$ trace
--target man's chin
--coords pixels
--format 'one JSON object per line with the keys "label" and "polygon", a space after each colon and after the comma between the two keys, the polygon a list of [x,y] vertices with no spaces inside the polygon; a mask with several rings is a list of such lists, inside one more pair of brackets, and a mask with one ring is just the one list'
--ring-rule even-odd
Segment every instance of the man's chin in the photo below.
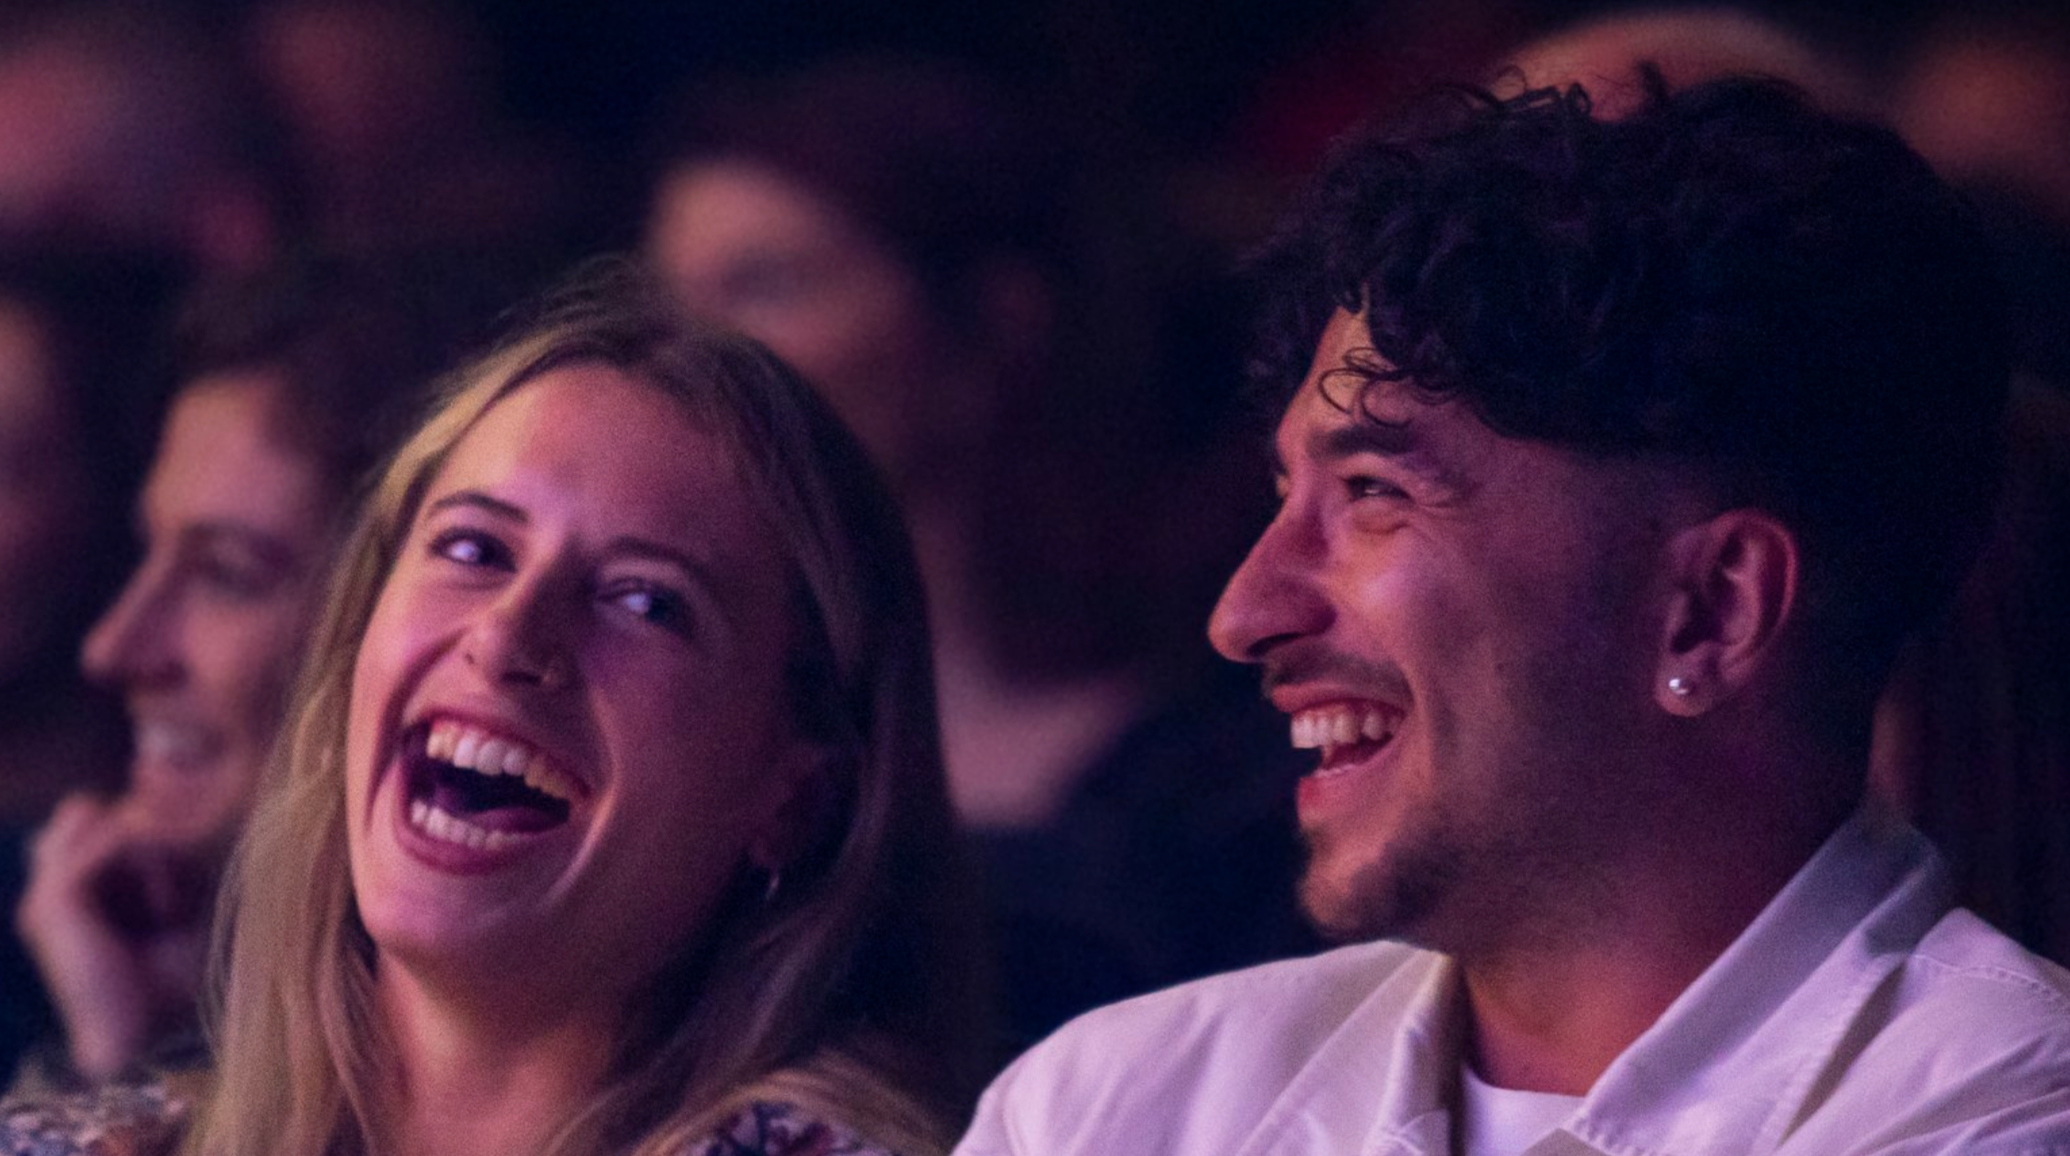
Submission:
{"label": "man's chin", "polygon": [[1404,864],[1375,862],[1348,870],[1327,871],[1312,860],[1300,883],[1300,903],[1309,922],[1328,941],[1341,944],[1391,939],[1427,946],[1423,933],[1438,905],[1450,873],[1433,868],[1410,870]]}
{"label": "man's chin", "polygon": [[1300,900],[1306,918],[1324,939],[1336,945],[1388,937],[1391,921],[1380,917],[1369,897],[1360,895],[1355,878],[1350,880],[1320,872],[1312,865],[1301,881]]}

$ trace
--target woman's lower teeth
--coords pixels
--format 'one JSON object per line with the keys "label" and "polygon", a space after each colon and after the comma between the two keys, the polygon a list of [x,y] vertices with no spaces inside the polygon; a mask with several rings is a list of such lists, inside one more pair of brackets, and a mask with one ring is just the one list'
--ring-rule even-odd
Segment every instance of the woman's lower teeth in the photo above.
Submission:
{"label": "woman's lower teeth", "polygon": [[433,806],[427,801],[419,799],[410,803],[409,818],[413,826],[440,841],[476,849],[491,850],[510,845],[522,837],[519,833],[491,830],[476,825]]}

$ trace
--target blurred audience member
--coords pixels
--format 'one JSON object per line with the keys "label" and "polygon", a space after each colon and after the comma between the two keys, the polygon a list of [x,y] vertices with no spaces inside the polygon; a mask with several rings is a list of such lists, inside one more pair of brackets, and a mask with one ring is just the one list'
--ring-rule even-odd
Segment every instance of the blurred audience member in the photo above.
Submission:
{"label": "blurred audience member", "polygon": [[[26,838],[63,793],[112,788],[119,782],[126,751],[117,699],[84,683],[77,670],[78,641],[131,562],[128,508],[147,453],[153,418],[148,361],[175,281],[175,267],[155,257],[0,250],[0,909],[9,909],[24,887]],[[26,1043],[50,1030],[49,1009],[37,999],[35,967],[15,938],[0,933],[0,1082]]]}
{"label": "blurred audience member", "polygon": [[701,92],[671,137],[650,220],[649,256],[686,306],[757,335],[803,371],[861,437],[901,499],[928,586],[948,769],[960,815],[978,831],[1013,1021],[1031,1037],[1088,1005],[1306,944],[1291,903],[1294,846],[1284,787],[1285,746],[1243,680],[1205,676],[1199,632],[1214,580],[1247,529],[1241,475],[1202,452],[1231,403],[1213,395],[1234,364],[1158,372],[1158,318],[1124,254],[1151,251],[1151,238],[1104,233],[1091,190],[1047,119],[976,77],[940,63],[850,60],[744,89]]}
{"label": "blurred audience member", "polygon": [[1907,654],[1878,718],[1877,784],[1950,853],[1964,900],[2036,951],[2070,964],[2070,822],[2070,616],[2070,406],[2070,207],[2070,22],[2035,11],[2016,17],[1949,16],[1922,33],[1893,103],[1893,117],[1916,148],[1979,203],[2010,289],[2016,353],[2027,378],[2015,384],[2009,429],[2009,468],[1992,539],[1949,614]]}
{"label": "blurred audience member", "polygon": [[1735,7],[1647,7],[1586,19],[1515,48],[1504,57],[1513,89],[1580,83],[1601,115],[1616,116],[1645,101],[1642,66],[1656,68],[1671,89],[1733,75],[1757,75],[1786,81],[1805,91],[1819,106],[1837,113],[1860,114],[1867,104],[1863,83],[1850,67],[1780,23]]}
{"label": "blurred audience member", "polygon": [[1899,128],[1949,179],[1959,184],[2002,188],[2051,216],[2058,225],[2070,229],[2070,19],[2036,13],[2020,18],[1953,17],[1928,27],[1920,36],[1893,114]]}
{"label": "blurred audience member", "polygon": [[126,787],[112,798],[84,791],[60,803],[34,842],[17,922],[62,1022],[70,1069],[87,1080],[105,1080],[142,1059],[178,1062],[189,1047],[202,956],[220,864],[242,821],[271,745],[332,548],[362,476],[412,412],[416,391],[468,335],[442,332],[440,315],[374,274],[311,261],[228,281],[198,293],[175,336],[178,382],[138,509],[146,555],[84,643],[87,676],[125,697],[135,749]]}
{"label": "blurred audience member", "polygon": [[[1494,53],[1514,42],[1530,28],[1527,10],[1512,0],[1385,0],[1377,4],[1342,6],[1341,18],[1316,37],[1312,47],[1273,68],[1234,125],[1230,161],[1267,172],[1279,185],[1306,178],[1324,159],[1332,141],[1378,110],[1394,108],[1424,92],[1430,85],[1473,73]],[[1250,226],[1251,241],[1259,240],[1283,205],[1266,207],[1267,218]]]}
{"label": "blurred audience member", "polygon": [[246,33],[249,58],[285,121],[291,149],[308,188],[310,225],[325,246],[349,252],[395,254],[416,250],[501,255],[514,248],[544,267],[566,261],[571,219],[581,200],[570,159],[520,132],[500,112],[492,53],[479,32],[453,4],[407,0],[275,0],[256,6]]}
{"label": "blurred audience member", "polygon": [[2012,295],[2017,353],[2022,367],[2062,389],[2070,385],[2070,232],[2070,17],[2033,10],[2018,18],[1949,17],[1924,31],[1895,96],[1892,113],[1899,130],[1946,176],[1977,199],[1991,228]]}
{"label": "blurred audience member", "polygon": [[40,822],[61,793],[117,782],[124,750],[110,700],[84,690],[75,667],[79,640],[130,564],[128,507],[147,455],[153,417],[150,364],[164,311],[176,287],[177,262],[151,255],[16,249],[0,252],[0,828]]}
{"label": "blurred audience member", "polygon": [[177,249],[210,268],[248,271],[266,258],[278,244],[286,200],[260,103],[237,82],[238,71],[205,39],[160,6],[116,0],[0,20],[0,237],[60,238],[71,242],[145,244]]}
{"label": "blurred audience member", "polygon": [[2070,767],[2070,560],[2070,397],[2029,380],[2015,382],[2009,413],[2009,462],[1992,536],[1949,611],[1909,648],[1879,709],[1872,763],[1874,785],[1940,845],[1952,862],[1961,901],[2037,952],[2070,965]]}

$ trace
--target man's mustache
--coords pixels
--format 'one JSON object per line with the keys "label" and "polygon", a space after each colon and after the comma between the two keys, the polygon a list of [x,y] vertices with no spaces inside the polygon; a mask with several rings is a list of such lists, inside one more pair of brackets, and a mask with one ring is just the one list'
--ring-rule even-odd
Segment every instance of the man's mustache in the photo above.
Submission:
{"label": "man's mustache", "polygon": [[1313,683],[1342,684],[1379,690],[1398,690],[1405,685],[1400,670],[1391,664],[1377,662],[1317,644],[1304,643],[1287,646],[1263,660],[1262,691],[1268,698],[1277,690],[1286,686]]}

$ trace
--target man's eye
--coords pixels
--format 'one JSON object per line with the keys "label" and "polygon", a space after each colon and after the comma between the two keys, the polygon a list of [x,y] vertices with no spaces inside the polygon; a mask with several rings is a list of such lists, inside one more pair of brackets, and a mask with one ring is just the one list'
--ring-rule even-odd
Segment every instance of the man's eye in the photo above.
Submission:
{"label": "man's eye", "polygon": [[1346,478],[1344,482],[1348,496],[1354,500],[1370,498],[1403,498],[1406,494],[1399,487],[1388,481],[1377,477],[1362,475],[1356,475]]}
{"label": "man's eye", "polygon": [[479,531],[464,529],[454,529],[437,534],[430,543],[430,552],[436,556],[469,568],[509,565],[509,551],[494,537]]}

